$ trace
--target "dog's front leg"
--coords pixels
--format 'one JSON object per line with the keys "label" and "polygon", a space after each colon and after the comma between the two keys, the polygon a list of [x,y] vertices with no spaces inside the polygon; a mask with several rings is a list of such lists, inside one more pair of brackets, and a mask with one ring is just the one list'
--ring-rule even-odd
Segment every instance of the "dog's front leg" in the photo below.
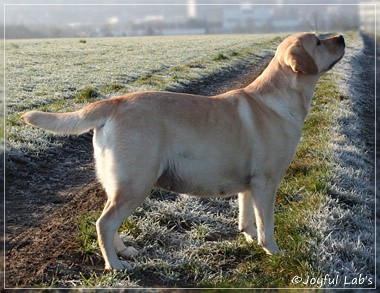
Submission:
{"label": "dog's front leg", "polygon": [[256,219],[258,238],[258,244],[269,254],[273,254],[279,252],[279,249],[274,238],[274,210],[275,194],[279,183],[272,179],[268,178],[265,176],[261,176],[253,179],[251,184],[252,188],[253,198],[253,203]]}
{"label": "dog's front leg", "polygon": [[257,231],[255,225],[254,213],[253,206],[253,199],[251,191],[247,191],[238,194],[239,210],[239,228],[240,232],[242,232],[246,239],[247,243],[253,243],[253,238],[257,238]]}

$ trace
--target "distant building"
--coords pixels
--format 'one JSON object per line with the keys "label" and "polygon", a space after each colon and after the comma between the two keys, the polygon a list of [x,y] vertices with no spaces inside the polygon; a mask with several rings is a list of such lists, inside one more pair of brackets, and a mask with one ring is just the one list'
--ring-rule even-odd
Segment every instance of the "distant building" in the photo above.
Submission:
{"label": "distant building", "polygon": [[188,0],[187,3],[187,18],[190,19],[196,19],[197,17],[197,10],[196,1],[194,0]]}
{"label": "distant building", "polygon": [[269,6],[258,6],[252,5],[244,4],[240,6],[227,7],[229,9],[223,9],[223,22],[222,26],[224,32],[232,33],[235,32],[249,32],[260,31],[268,25],[270,24],[273,12],[273,7]]}
{"label": "distant building", "polygon": [[[377,9],[375,9],[376,1],[374,0],[372,1],[368,1],[360,3],[359,15],[360,19],[360,30],[366,32],[375,33],[376,19],[380,19],[380,7]],[[374,14],[377,13],[377,15]]]}
{"label": "distant building", "polygon": [[298,18],[294,19],[279,19],[273,20],[272,25],[272,31],[279,32],[290,32],[297,31],[298,29],[302,24],[301,20]]}
{"label": "distant building", "polygon": [[201,35],[206,34],[206,29],[204,28],[175,28],[169,29],[171,28],[165,28],[167,29],[162,29],[160,32],[160,34],[165,35]]}
{"label": "distant building", "polygon": [[[218,5],[209,5],[207,0],[190,0],[182,1],[179,6],[176,0],[166,0],[165,3],[175,5],[132,5],[128,6],[108,5],[40,5],[7,6],[5,11],[5,29],[7,38],[51,37],[122,36],[138,35],[189,34],[242,33],[258,33],[281,32],[310,31],[320,32],[333,31],[342,31],[356,29],[360,26],[362,30],[374,32],[375,22],[374,16],[375,4],[380,0],[368,0],[364,3],[358,5],[358,0],[335,0],[333,4],[315,5],[316,0],[303,0],[302,4],[296,5],[290,0],[268,0],[265,5],[256,0],[220,0]],[[149,0],[151,3],[160,1]],[[240,4],[245,1],[250,3]],[[138,4],[138,0],[132,0]]]}

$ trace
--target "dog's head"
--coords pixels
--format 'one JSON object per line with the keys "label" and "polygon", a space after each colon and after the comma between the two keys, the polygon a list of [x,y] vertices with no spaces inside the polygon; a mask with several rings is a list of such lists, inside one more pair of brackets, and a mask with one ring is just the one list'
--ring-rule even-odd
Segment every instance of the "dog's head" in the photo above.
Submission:
{"label": "dog's head", "polygon": [[299,33],[291,36],[285,39],[279,46],[276,52],[276,57],[281,65],[289,66],[293,72],[308,75],[318,75],[329,70],[343,57],[345,49],[345,42],[343,36],[339,35],[324,39],[319,39],[314,33]]}

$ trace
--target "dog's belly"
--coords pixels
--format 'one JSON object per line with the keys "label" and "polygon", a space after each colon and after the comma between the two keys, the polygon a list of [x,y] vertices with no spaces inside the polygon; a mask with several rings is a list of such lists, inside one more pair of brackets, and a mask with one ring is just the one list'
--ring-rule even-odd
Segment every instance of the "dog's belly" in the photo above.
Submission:
{"label": "dog's belly", "polygon": [[[192,179],[184,178],[179,178],[178,176],[169,174],[170,172],[169,170],[167,174],[166,172],[156,181],[156,186],[173,192],[201,197],[228,197],[236,194],[243,191],[247,190],[249,187],[249,182],[245,182],[244,183],[245,179],[237,180],[214,180],[210,177],[210,181],[199,181],[197,182]],[[249,181],[249,179],[245,180]]]}
{"label": "dog's belly", "polygon": [[227,168],[209,168],[207,163],[193,164],[187,162],[186,164],[178,164],[166,167],[156,182],[156,186],[173,192],[201,197],[228,197],[249,189],[251,178],[252,177],[249,173],[245,174],[243,170],[230,166]]}

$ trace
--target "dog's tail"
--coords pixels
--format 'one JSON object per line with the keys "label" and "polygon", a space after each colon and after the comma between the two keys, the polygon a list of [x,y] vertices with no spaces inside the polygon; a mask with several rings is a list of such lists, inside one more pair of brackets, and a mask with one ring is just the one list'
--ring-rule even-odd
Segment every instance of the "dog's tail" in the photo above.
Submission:
{"label": "dog's tail", "polygon": [[118,99],[112,99],[114,101],[106,100],[93,103],[82,109],[75,112],[61,113],[48,113],[40,111],[30,111],[21,116],[21,119],[27,123],[58,134],[79,134],[84,133],[92,129],[104,126],[108,118],[113,112],[118,103],[114,102]]}

